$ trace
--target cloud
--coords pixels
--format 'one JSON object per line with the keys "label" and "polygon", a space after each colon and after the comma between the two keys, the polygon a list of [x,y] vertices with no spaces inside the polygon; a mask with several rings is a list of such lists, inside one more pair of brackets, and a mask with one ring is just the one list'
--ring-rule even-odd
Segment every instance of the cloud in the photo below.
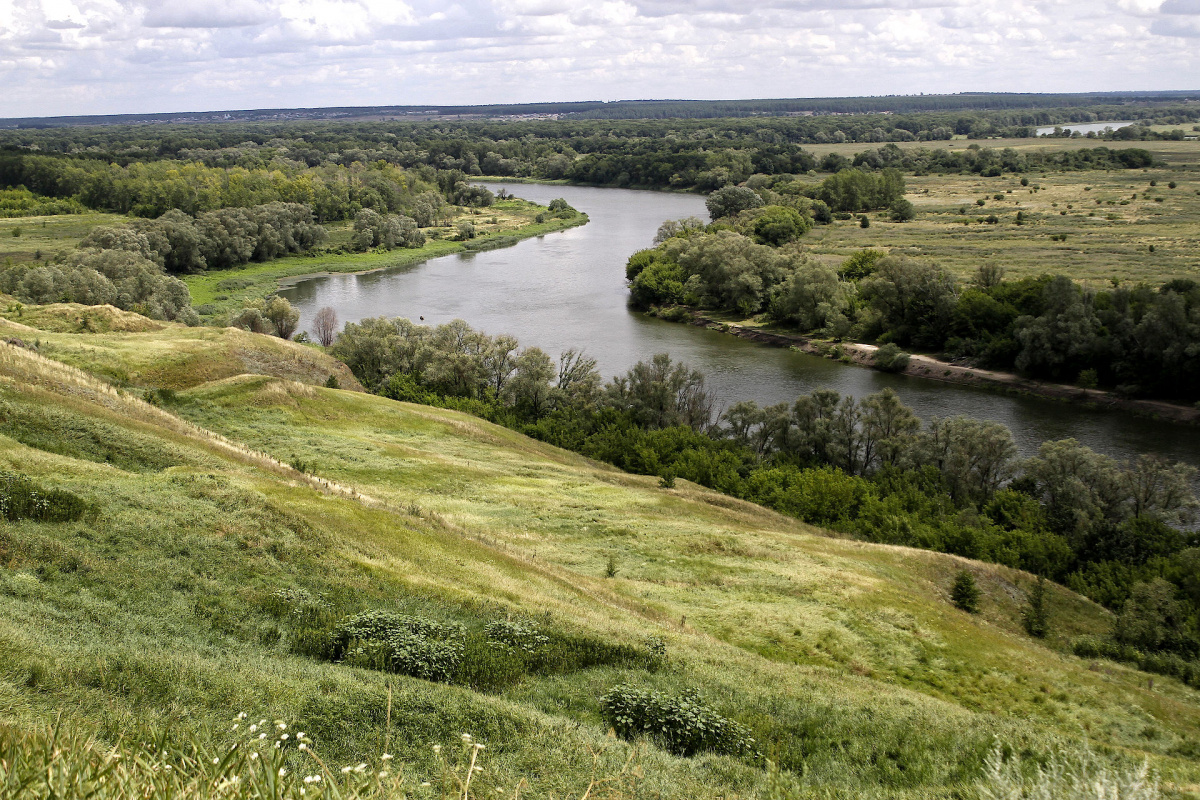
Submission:
{"label": "cloud", "polygon": [[593,0],[195,0],[11,0],[0,3],[0,77],[6,84],[6,114],[25,115],[323,105],[444,104],[667,97],[719,98],[944,92],[975,90],[1052,91],[1193,87],[1200,65],[1195,46],[1200,0],[761,0]]}
{"label": "cloud", "polygon": [[1195,38],[1200,37],[1200,20],[1172,19],[1161,19],[1155,21],[1150,28],[1151,32],[1160,36],[1187,38]]}
{"label": "cloud", "polygon": [[269,6],[256,0],[207,0],[203,2],[194,2],[190,0],[168,0],[150,4],[142,23],[146,28],[195,28],[199,29],[243,27],[261,25],[273,20],[277,16]]}

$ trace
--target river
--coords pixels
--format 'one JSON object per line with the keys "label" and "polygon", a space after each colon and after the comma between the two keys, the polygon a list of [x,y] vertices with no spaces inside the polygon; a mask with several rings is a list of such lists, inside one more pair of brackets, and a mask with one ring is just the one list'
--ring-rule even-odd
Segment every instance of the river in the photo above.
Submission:
{"label": "river", "polygon": [[520,242],[513,247],[474,254],[445,256],[404,268],[359,275],[340,275],[305,279],[280,292],[300,310],[303,329],[321,306],[332,306],[343,323],[376,316],[403,316],[432,325],[459,318],[490,334],[508,333],[555,356],[565,348],[579,348],[595,358],[606,380],[661,351],[702,371],[723,408],[745,398],[764,404],[794,401],[797,396],[825,387],[858,397],[891,387],[923,418],[963,415],[998,421],[1011,428],[1022,454],[1031,455],[1042,441],[1072,437],[1122,460],[1148,451],[1200,465],[1200,429],[1162,423],[1119,412],[1088,409],[1058,402],[883,373],[778,348],[759,345],[721,333],[649,317],[628,308],[623,266],[632,252],[649,246],[661,221],[692,216],[707,219],[703,198],[695,195],[538,184],[488,184],[545,205],[558,196],[591,216],[588,225]]}
{"label": "river", "polygon": [[1057,127],[1064,130],[1078,133],[1084,135],[1090,132],[1101,133],[1108,129],[1114,130],[1135,124],[1135,121],[1106,121],[1091,123],[1066,123],[1056,126],[1050,126],[1038,127],[1035,132],[1038,137],[1052,135]]}

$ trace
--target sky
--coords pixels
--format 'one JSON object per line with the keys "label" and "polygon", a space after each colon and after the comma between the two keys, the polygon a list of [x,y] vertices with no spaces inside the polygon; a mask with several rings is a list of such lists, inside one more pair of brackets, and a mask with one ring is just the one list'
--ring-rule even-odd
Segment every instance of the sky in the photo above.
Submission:
{"label": "sky", "polygon": [[996,91],[1035,92],[1200,89],[1200,0],[581,0],[24,0],[0,0],[0,117],[363,105],[443,105],[581,100],[775,98]]}

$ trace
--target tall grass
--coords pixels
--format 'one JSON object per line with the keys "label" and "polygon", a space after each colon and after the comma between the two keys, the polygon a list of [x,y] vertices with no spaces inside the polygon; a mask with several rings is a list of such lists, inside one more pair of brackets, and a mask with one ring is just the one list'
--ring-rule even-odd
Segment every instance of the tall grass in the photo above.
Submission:
{"label": "tall grass", "polygon": [[978,786],[979,800],[1159,800],[1163,797],[1158,780],[1145,763],[1135,768],[1116,767],[1099,759],[1087,748],[1075,755],[1053,754],[1045,765],[1032,768],[1018,757],[1005,760],[1002,749],[998,744],[985,761],[985,776]]}

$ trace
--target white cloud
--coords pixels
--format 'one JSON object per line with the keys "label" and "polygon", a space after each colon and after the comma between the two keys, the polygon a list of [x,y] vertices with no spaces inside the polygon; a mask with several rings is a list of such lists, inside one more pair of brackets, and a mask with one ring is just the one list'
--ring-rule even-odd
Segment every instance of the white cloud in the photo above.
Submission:
{"label": "white cloud", "polygon": [[942,92],[974,90],[1043,91],[1193,88],[1200,64],[1194,41],[1200,34],[1199,0],[757,0],[462,0],[0,0],[0,77],[7,85],[5,114],[32,115],[286,106],[473,103],[573,99],[671,97],[717,98]]}

